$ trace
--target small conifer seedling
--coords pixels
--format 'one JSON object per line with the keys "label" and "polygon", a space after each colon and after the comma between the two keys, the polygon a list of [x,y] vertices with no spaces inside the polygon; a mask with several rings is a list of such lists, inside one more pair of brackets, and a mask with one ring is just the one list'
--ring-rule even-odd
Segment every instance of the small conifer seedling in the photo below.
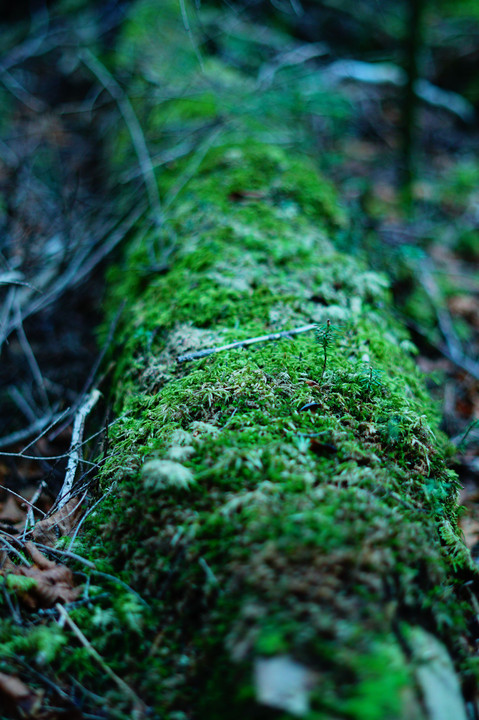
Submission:
{"label": "small conifer seedling", "polygon": [[323,349],[323,365],[321,375],[321,382],[323,379],[327,365],[328,353],[328,349],[336,340],[339,333],[337,328],[330,323],[332,322],[328,319],[325,324],[318,327],[315,331],[316,339]]}

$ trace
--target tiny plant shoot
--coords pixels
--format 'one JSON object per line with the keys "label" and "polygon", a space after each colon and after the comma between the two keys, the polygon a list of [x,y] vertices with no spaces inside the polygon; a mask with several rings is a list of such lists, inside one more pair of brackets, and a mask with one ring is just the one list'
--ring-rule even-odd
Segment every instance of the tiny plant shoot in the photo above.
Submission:
{"label": "tiny plant shoot", "polygon": [[323,365],[321,375],[321,381],[323,380],[326,369],[328,356],[328,349],[336,340],[339,334],[338,329],[332,325],[330,320],[328,319],[325,324],[318,327],[315,331],[316,339],[323,349]]}

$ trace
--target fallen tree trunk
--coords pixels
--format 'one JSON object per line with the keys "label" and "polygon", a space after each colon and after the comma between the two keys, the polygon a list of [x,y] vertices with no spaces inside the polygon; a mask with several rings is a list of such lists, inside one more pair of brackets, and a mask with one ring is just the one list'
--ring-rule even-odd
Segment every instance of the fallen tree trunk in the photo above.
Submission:
{"label": "fallen tree trunk", "polygon": [[[457,528],[457,480],[446,464],[447,444],[436,428],[438,419],[410,353],[413,349],[402,327],[392,318],[385,280],[334,245],[347,223],[330,186],[303,156],[261,139],[252,121],[268,123],[268,95],[263,96],[264,111],[238,112],[241,119],[195,151],[188,162],[178,161],[158,181],[168,209],[161,229],[140,229],[125,260],[111,277],[111,308],[126,296],[129,309],[118,340],[116,410],[123,418],[115,427],[103,481],[118,483],[108,502],[112,515],[102,531],[112,567],[153,605],[154,620],[141,687],[156,709],[170,717],[272,717],[273,710],[314,718],[466,718],[462,689],[473,677],[467,669],[472,615],[469,606],[473,568]],[[155,123],[198,123],[236,95],[237,106],[251,103],[252,90],[246,78],[204,58],[202,73],[177,17],[162,36],[161,52],[152,39],[161,29],[145,3],[138,5],[120,50],[152,76],[161,78],[173,56],[187,72],[188,99],[182,94],[155,111]],[[178,356],[314,323],[317,331],[197,356],[178,364]],[[172,260],[165,268],[162,253],[171,251]],[[161,250],[152,264],[154,243]],[[144,125],[152,133],[152,114]]]}
{"label": "fallen tree trunk", "polygon": [[[84,648],[56,662],[58,678],[73,673],[86,690],[104,696],[109,717],[145,716],[147,706],[157,718],[298,717],[358,720],[466,718],[466,702],[474,693],[472,594],[478,579],[457,527],[457,478],[447,467],[448,444],[438,429],[438,415],[411,354],[414,349],[403,327],[393,317],[385,278],[371,271],[362,259],[339,249],[349,224],[331,186],[300,151],[283,143],[304,131],[295,123],[303,85],[293,98],[285,88],[286,115],[276,118],[277,86],[258,100],[256,83],[214,58],[198,60],[198,40],[174,4],[134,4],[109,71],[91,54],[82,57],[117,102],[122,115],[110,131],[110,168],[115,179],[131,162],[132,146],[136,149],[154,217],[138,223],[123,260],[110,270],[108,310],[112,315],[126,301],[113,349],[116,421],[109,432],[109,448],[100,476],[106,496],[90,515],[76,552],[96,564],[95,593],[109,589],[112,596],[94,609],[72,611],[72,627]],[[155,175],[146,147],[156,133],[170,138],[174,128],[186,134],[170,153],[168,170]],[[127,97],[112,77],[135,67]],[[313,325],[315,329],[284,337],[285,331]],[[203,140],[192,149],[187,138],[197,131]],[[240,345],[209,354],[198,352],[235,343]]]}

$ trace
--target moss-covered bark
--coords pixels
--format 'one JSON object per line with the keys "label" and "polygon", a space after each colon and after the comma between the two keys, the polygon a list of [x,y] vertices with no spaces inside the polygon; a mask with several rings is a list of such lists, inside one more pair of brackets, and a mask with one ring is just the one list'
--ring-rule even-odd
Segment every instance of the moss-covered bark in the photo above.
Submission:
{"label": "moss-covered bark", "polygon": [[[157,716],[171,719],[305,716],[312,719],[375,720],[465,716],[460,683],[468,693],[474,676],[469,648],[472,613],[469,603],[474,571],[457,528],[457,479],[447,466],[448,443],[438,430],[438,418],[412,356],[414,349],[391,310],[386,279],[369,270],[366,261],[347,254],[348,220],[330,184],[299,148],[308,138],[306,81],[300,75],[294,88],[284,89],[283,107],[272,113],[279,89],[264,90],[260,102],[254,80],[204,56],[202,72],[175,3],[134,5],[110,69],[138,68],[130,83],[131,98],[149,139],[211,126],[222,130],[156,176],[163,204],[161,225],[140,222],[122,261],[110,271],[107,311],[113,315],[123,300],[127,303],[112,351],[116,364],[114,387],[116,422],[112,428],[100,483],[109,493],[89,518],[87,532],[74,548],[111,577],[93,575],[93,594],[109,589],[112,597],[71,614],[111,668],[129,684]],[[59,678],[74,672],[83,686],[106,698],[110,717],[129,717],[132,699],[96,669],[86,648],[50,658]],[[297,327],[317,322],[317,332],[225,352],[180,365],[175,359],[182,353]],[[110,135],[112,174],[131,159],[128,131],[119,122]],[[175,89],[175,98],[161,101],[144,79]],[[157,267],[168,254],[168,272]],[[314,98],[327,102],[319,87]],[[281,147],[296,134],[297,144]]]}

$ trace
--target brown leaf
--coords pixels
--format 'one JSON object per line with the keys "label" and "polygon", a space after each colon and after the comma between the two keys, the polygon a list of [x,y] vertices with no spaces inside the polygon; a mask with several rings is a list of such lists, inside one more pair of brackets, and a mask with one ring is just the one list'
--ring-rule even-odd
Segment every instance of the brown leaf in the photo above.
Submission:
{"label": "brown leaf", "polygon": [[22,681],[17,677],[0,672],[0,691],[1,709],[10,713],[18,712],[22,717],[34,718],[40,709],[42,697],[42,693],[33,691]]}
{"label": "brown leaf", "polygon": [[80,520],[82,513],[81,503],[78,498],[73,498],[62,508],[50,516],[36,523],[32,533],[34,541],[52,547],[56,544],[59,537],[70,534],[77,525]]}
{"label": "brown leaf", "polygon": [[52,561],[45,557],[37,547],[31,542],[26,542],[25,545],[25,549],[37,567],[41,570],[49,570],[56,567],[56,563]]}
{"label": "brown leaf", "polygon": [[34,566],[30,568],[21,567],[19,574],[35,579],[37,584],[20,598],[23,602],[33,609],[39,607],[46,608],[51,607],[58,602],[65,603],[70,603],[77,599],[80,593],[80,588],[74,586],[73,574],[70,569],[63,565],[59,565],[49,570],[40,570]]}
{"label": "brown leaf", "polygon": [[26,591],[19,588],[14,589],[17,596],[22,603],[31,610],[51,607],[57,603],[70,603],[77,599],[81,591],[80,587],[75,587],[73,574],[69,568],[64,565],[55,563],[44,556],[32,542],[25,543],[25,549],[35,564],[29,567],[19,566],[8,560],[8,567],[4,566],[0,574],[25,577],[35,580],[35,585]]}
{"label": "brown leaf", "polygon": [[14,524],[24,520],[26,516],[26,512],[20,508],[18,504],[12,495],[8,494],[7,498],[2,507],[0,511],[0,520],[8,521],[9,523]]}

